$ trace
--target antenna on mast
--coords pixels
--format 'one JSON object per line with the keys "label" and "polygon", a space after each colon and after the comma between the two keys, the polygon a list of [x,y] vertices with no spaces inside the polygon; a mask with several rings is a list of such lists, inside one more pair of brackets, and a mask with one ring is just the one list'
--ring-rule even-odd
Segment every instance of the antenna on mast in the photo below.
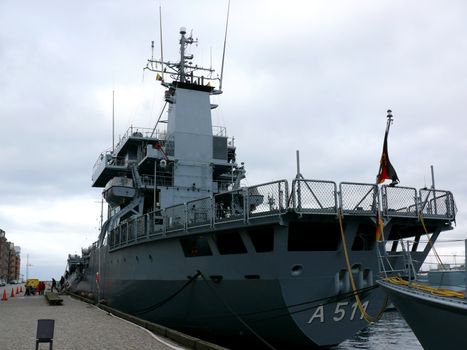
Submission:
{"label": "antenna on mast", "polygon": [[219,91],[222,92],[223,73],[224,69],[224,61],[225,57],[226,43],[228,27],[229,18],[230,6],[230,0],[228,2],[228,4],[227,13],[225,31],[224,42],[222,60],[221,67],[221,71],[219,87]]}
{"label": "antenna on mast", "polygon": [[162,80],[163,82],[164,80],[164,68],[163,49],[163,40],[162,23],[162,19],[161,8],[161,4],[159,7],[159,20],[160,24],[159,28],[160,32],[160,40],[161,62]]}
{"label": "antenna on mast", "polygon": [[114,89],[112,92],[112,152],[114,152],[115,148],[115,126],[114,109],[115,111],[114,106],[115,99],[114,96]]}

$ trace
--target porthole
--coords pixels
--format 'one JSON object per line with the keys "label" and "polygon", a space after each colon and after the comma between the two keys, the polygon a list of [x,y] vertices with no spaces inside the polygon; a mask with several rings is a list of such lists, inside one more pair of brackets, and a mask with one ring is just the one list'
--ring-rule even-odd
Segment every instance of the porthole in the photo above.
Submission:
{"label": "porthole", "polygon": [[295,277],[300,276],[302,274],[303,270],[303,265],[299,264],[295,264],[297,265],[293,265],[291,269],[291,275]]}

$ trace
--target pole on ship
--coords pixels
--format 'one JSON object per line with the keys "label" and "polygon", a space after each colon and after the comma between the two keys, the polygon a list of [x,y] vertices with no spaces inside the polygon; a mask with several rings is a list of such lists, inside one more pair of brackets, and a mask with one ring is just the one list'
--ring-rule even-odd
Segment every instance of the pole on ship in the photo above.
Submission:
{"label": "pole on ship", "polygon": [[163,50],[163,41],[162,22],[162,17],[161,6],[159,6],[159,25],[160,43],[161,62],[162,81],[164,81],[164,67]]}
{"label": "pole on ship", "polygon": [[296,150],[296,162],[297,170],[296,179],[300,178],[302,177],[300,171],[300,165],[299,150]]}
{"label": "pole on ship", "polygon": [[222,92],[223,75],[224,71],[224,64],[226,48],[226,44],[228,28],[229,19],[230,7],[230,0],[228,2],[226,21],[225,31],[224,40],[223,51],[221,67],[220,79],[219,86],[219,91]]}
{"label": "pole on ship", "polygon": [[433,165],[429,166],[431,167],[431,174],[432,182],[432,186],[431,186],[434,191],[435,187],[435,182],[434,171],[434,167]]}
{"label": "pole on ship", "polygon": [[434,171],[434,167],[435,166],[431,165],[431,172],[432,184],[431,188],[433,192],[433,196],[434,202],[433,200],[434,207],[434,211],[436,215],[437,213],[437,204],[435,188],[435,182]]}
{"label": "pole on ship", "polygon": [[[467,238],[465,241],[465,264],[464,266],[466,267],[465,272],[466,270],[465,274],[466,282],[467,280]],[[467,282],[465,285],[464,299],[467,299]]]}
{"label": "pole on ship", "polygon": [[157,158],[155,158],[154,161],[154,186],[153,205],[154,215],[155,215],[157,200],[156,202],[157,190]]}
{"label": "pole on ship", "polygon": [[297,172],[296,176],[297,190],[297,208],[301,208],[301,185],[300,180],[303,179],[303,178],[300,172],[300,167],[299,150],[296,150],[296,154]]}
{"label": "pole on ship", "polygon": [[99,231],[101,232],[102,231],[103,219],[103,210],[104,200],[105,199],[101,198],[101,207],[100,220],[100,224],[99,228],[100,227]]}
{"label": "pole on ship", "polygon": [[112,151],[113,153],[115,148],[115,144],[114,140],[115,138],[114,123],[114,89],[112,92]]}

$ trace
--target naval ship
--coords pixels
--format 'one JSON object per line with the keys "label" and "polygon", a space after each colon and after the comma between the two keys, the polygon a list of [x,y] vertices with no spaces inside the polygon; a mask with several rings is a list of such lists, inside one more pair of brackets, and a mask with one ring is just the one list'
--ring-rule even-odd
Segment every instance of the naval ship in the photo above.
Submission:
{"label": "naval ship", "polygon": [[[290,181],[283,179],[247,187],[241,185],[246,173],[244,163],[238,163],[234,139],[228,136],[225,128],[212,125],[211,110],[219,106],[211,103],[210,97],[222,93],[220,80],[211,68],[203,68],[193,64],[193,56],[186,53],[189,46],[197,41],[180,28],[180,55],[176,62],[149,59],[146,67],[163,87],[167,119],[161,118],[152,128],[130,127],[115,146],[99,155],[93,169],[92,187],[102,188],[109,214],[103,221],[98,240],[89,247],[82,249],[82,255],[69,255],[66,274],[69,290],[88,296],[126,313],[229,347],[249,348],[292,349],[333,346],[350,337],[376,319],[386,305],[385,293],[377,284],[379,250],[376,235],[378,229],[389,243],[383,248],[385,257],[396,268],[405,262],[394,253],[398,251],[397,240],[408,237],[418,243],[426,228],[434,242],[441,232],[451,229],[455,216],[453,195],[447,191],[351,182],[306,179],[300,173],[297,153],[297,176]],[[431,248],[414,244],[411,256],[418,269]]]}

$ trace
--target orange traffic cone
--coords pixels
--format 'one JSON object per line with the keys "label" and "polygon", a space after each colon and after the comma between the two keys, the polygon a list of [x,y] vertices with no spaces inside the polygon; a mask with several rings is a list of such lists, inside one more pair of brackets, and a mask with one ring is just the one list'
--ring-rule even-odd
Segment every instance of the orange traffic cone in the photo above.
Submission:
{"label": "orange traffic cone", "polygon": [[7,296],[6,291],[5,289],[1,300],[2,301],[6,301],[7,300]]}
{"label": "orange traffic cone", "polygon": [[16,292],[17,296],[20,292],[19,293],[19,288],[17,285]]}
{"label": "orange traffic cone", "polygon": [[22,286],[21,284],[20,289],[20,293],[23,293]]}
{"label": "orange traffic cone", "polygon": [[15,296],[14,293],[14,288],[12,288],[11,295],[10,297],[14,297]]}

